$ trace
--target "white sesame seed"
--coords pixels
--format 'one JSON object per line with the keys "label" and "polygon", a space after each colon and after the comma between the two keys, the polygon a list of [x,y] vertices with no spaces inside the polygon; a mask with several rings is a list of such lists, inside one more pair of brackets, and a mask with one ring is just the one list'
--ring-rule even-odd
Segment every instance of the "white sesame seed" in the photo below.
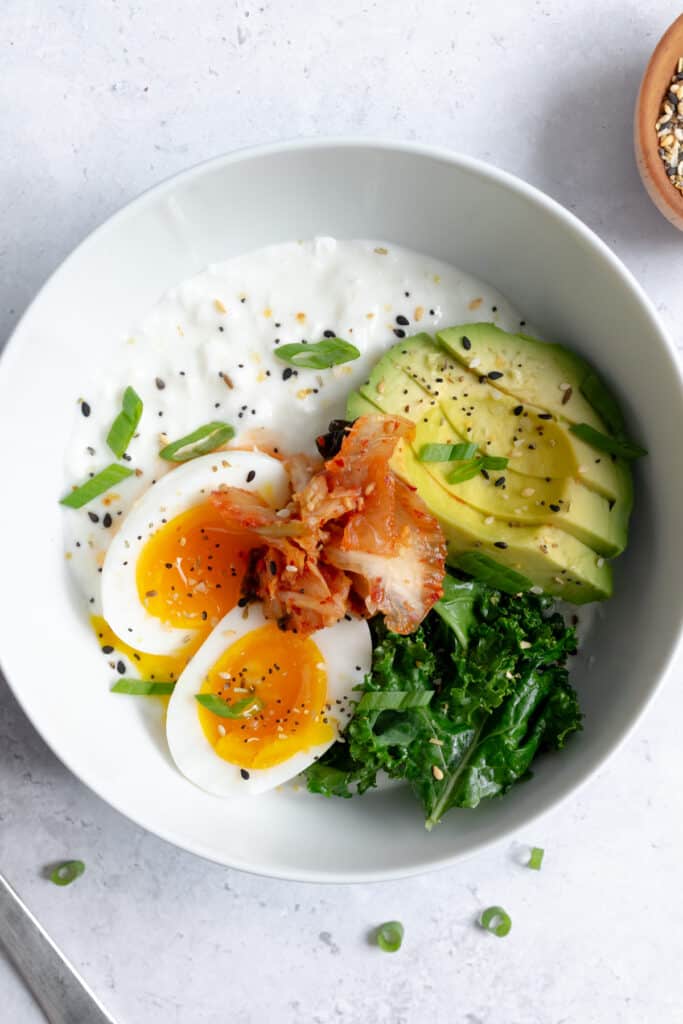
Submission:
{"label": "white sesame seed", "polygon": [[484,521],[486,525],[490,525],[494,523],[494,520],[495,522],[494,516],[490,515],[486,517]]}
{"label": "white sesame seed", "polygon": [[528,487],[523,489],[521,493],[523,497],[531,497],[535,493],[535,489],[532,487]]}
{"label": "white sesame seed", "polygon": [[596,562],[598,568],[602,568],[603,567],[605,563],[605,559],[603,557],[599,557],[597,560],[597,564]]}
{"label": "white sesame seed", "polygon": [[470,368],[475,368],[480,365],[481,361],[482,360],[478,357],[474,357],[476,358],[471,359],[469,363]]}
{"label": "white sesame seed", "polygon": [[220,736],[224,736],[226,735],[226,731],[225,726],[221,725],[223,724],[218,724],[217,726],[217,730]]}
{"label": "white sesame seed", "polygon": [[441,781],[444,777],[444,772],[436,765],[432,765],[432,772],[433,776],[437,781]]}
{"label": "white sesame seed", "polygon": [[559,390],[564,391],[562,392],[568,391],[571,387],[571,385],[567,382],[563,382],[559,384]]}
{"label": "white sesame seed", "polygon": [[530,642],[525,640],[521,640],[519,644],[520,648],[524,650],[528,649],[532,646]]}
{"label": "white sesame seed", "polygon": [[530,588],[530,592],[536,595],[539,595],[543,593],[543,589],[540,585],[535,585]]}

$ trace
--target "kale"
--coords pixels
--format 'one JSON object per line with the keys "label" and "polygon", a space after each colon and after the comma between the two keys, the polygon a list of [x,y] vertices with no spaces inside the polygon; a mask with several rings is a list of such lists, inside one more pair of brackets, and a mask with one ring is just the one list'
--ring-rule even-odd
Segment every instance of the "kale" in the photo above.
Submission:
{"label": "kale", "polygon": [[406,637],[389,632],[379,619],[372,621],[373,663],[361,689],[365,691],[435,691],[428,706],[397,710],[356,711],[345,732],[344,742],[334,744],[306,773],[309,790],[323,795],[349,797],[375,786],[380,770],[392,778],[407,780],[423,806],[428,830],[452,807],[476,807],[482,799],[504,794],[513,784],[529,776],[531,763],[538,751],[561,748],[570,734],[581,728],[581,714],[575,692],[569,684],[565,659],[576,650],[576,634],[553,609],[551,598],[531,594],[509,595],[479,582],[448,575],[443,597],[416,632]]}

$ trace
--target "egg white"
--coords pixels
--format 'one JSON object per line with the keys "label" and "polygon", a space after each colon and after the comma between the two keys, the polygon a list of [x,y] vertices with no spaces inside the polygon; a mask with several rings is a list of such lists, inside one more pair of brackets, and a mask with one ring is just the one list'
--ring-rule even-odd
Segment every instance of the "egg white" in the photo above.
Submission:
{"label": "egg white", "polygon": [[[196,458],[169,472],[140,497],[127,514],[107,551],[102,569],[101,588],[103,615],[112,630],[129,645],[143,652],[162,655],[175,653],[195,631],[168,625],[149,613],[140,600],[136,583],[137,560],[145,545],[161,526],[207,499],[211,493],[223,484],[257,492],[273,507],[280,507],[287,502],[289,494],[289,478],[281,462],[259,451],[220,451]],[[253,480],[247,480],[253,472]]]}
{"label": "egg white", "polygon": [[353,691],[370,669],[372,652],[371,636],[367,622],[358,618],[344,619],[332,626],[312,634],[311,638],[319,648],[327,673],[327,702],[341,701],[341,705],[335,705],[329,720],[335,733],[329,741],[296,753],[286,761],[267,769],[248,768],[249,776],[246,780],[240,773],[240,766],[226,761],[214,751],[201,726],[195,695],[199,693],[207,675],[226,649],[246,634],[264,625],[266,621],[261,605],[254,604],[245,609],[235,608],[225,616],[195,654],[177,682],[168,707],[166,730],[170,751],[180,772],[200,788],[214,795],[224,797],[260,794],[277,786],[299,774],[330,747],[351,718],[357,698]]}

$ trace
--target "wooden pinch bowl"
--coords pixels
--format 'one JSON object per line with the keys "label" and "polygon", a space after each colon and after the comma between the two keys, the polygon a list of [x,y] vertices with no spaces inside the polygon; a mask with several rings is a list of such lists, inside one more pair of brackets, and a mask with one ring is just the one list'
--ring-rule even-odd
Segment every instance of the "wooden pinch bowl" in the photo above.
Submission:
{"label": "wooden pinch bowl", "polygon": [[667,176],[664,164],[658,152],[658,141],[655,125],[659,117],[662,101],[677,66],[679,58],[683,56],[683,14],[669,26],[654,51],[643,76],[636,105],[634,123],[634,142],[637,165],[644,185],[652,200],[663,215],[679,230],[683,230],[683,194],[672,185]]}

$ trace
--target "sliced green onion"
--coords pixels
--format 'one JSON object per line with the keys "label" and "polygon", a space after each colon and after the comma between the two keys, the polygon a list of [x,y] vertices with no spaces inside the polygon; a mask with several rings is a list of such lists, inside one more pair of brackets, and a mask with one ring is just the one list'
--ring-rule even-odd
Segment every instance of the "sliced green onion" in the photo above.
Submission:
{"label": "sliced green onion", "polygon": [[527,865],[529,868],[537,871],[541,869],[545,849],[537,847],[531,847],[529,860]]}
{"label": "sliced green onion", "polygon": [[356,359],[360,356],[360,350],[354,345],[337,337],[323,340],[312,344],[295,343],[284,345],[274,350],[274,355],[282,361],[296,367],[324,370]]}
{"label": "sliced green onion", "polygon": [[56,885],[61,886],[65,886],[70,884],[84,873],[85,869],[85,865],[83,861],[79,860],[68,860],[56,866],[49,876],[51,881]]}
{"label": "sliced green onion", "polygon": [[134,435],[143,411],[143,403],[140,397],[130,385],[125,389],[122,402],[122,409],[113,422],[107,437],[107,444],[114,454],[120,458],[125,452],[130,441]]}
{"label": "sliced green onion", "polygon": [[383,951],[392,953],[398,951],[401,947],[404,935],[404,928],[401,922],[397,921],[390,921],[384,923],[378,927],[376,934],[376,940],[378,945]]}
{"label": "sliced green onion", "polygon": [[504,937],[510,932],[512,923],[511,918],[503,908],[499,906],[492,906],[483,911],[480,920],[481,927],[493,934],[499,937]]}
{"label": "sliced green onion", "polygon": [[512,595],[530,590],[533,585],[532,580],[504,566],[480,552],[471,551],[458,555],[454,563],[455,567],[494,588]]}
{"label": "sliced green onion", "polygon": [[624,429],[624,417],[617,402],[598,375],[592,370],[583,380],[580,386],[581,393],[601,417],[609,428],[614,434],[621,435]]}
{"label": "sliced green onion", "polygon": [[220,696],[213,694],[196,694],[195,698],[203,707],[222,718],[233,719],[249,717],[249,713],[261,710],[264,706],[263,702],[256,696],[248,697],[238,701],[233,704],[229,704]]}
{"label": "sliced green onion", "polygon": [[482,457],[482,468],[488,470],[498,470],[506,468],[509,460],[505,457],[504,457],[486,455]]}
{"label": "sliced green onion", "polygon": [[410,691],[397,691],[370,691],[364,693],[358,704],[357,711],[380,710],[405,710],[427,706],[430,702],[434,694],[434,690]]}
{"label": "sliced green onion", "polygon": [[156,681],[131,678],[123,678],[118,680],[109,692],[133,695],[147,696],[168,695],[173,692],[175,685],[174,681]]}
{"label": "sliced green onion", "polygon": [[477,476],[484,466],[484,458],[477,458],[462,463],[457,467],[446,477],[447,481],[452,484],[464,482]]}
{"label": "sliced green onion", "polygon": [[419,459],[420,462],[448,462],[458,460],[471,459],[476,453],[477,449],[477,445],[472,443],[459,443],[454,445],[444,444],[425,444],[420,448]]}
{"label": "sliced green onion", "polygon": [[214,421],[196,429],[191,433],[165,446],[158,454],[167,461],[184,462],[213,451],[235,436],[233,426],[220,421]]}
{"label": "sliced green onion", "polygon": [[134,473],[132,469],[113,463],[62,498],[60,503],[71,508],[80,508],[88,503]]}
{"label": "sliced green onion", "polygon": [[641,457],[648,454],[647,450],[626,439],[620,439],[606,435],[587,424],[582,423],[570,425],[569,430],[582,440],[596,449],[630,460]]}

